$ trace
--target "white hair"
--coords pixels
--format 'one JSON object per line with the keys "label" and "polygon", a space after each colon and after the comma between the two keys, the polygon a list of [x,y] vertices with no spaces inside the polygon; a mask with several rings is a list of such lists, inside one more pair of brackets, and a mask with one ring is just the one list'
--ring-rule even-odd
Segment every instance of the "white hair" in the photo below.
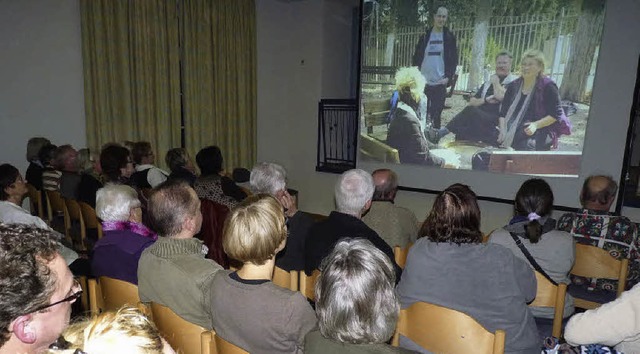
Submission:
{"label": "white hair", "polygon": [[337,209],[340,212],[356,216],[360,216],[367,202],[371,200],[374,192],[374,186],[372,176],[364,170],[358,169],[352,169],[342,174],[335,187],[335,197]]}
{"label": "white hair", "polygon": [[250,185],[253,193],[266,193],[275,196],[281,191],[286,188],[286,170],[281,165],[273,163],[261,162],[255,165],[251,171],[250,178]]}
{"label": "white hair", "polygon": [[96,213],[98,217],[104,221],[127,221],[129,218],[131,209],[142,206],[140,201],[139,201],[137,192],[132,187],[121,184],[108,184],[96,192]]}

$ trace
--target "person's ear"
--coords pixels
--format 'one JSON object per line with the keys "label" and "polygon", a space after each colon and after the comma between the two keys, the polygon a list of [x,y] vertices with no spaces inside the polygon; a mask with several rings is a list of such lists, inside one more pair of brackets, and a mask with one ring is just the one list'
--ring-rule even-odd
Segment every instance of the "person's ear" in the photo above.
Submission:
{"label": "person's ear", "polygon": [[37,337],[35,329],[32,323],[33,318],[31,314],[27,315],[20,316],[13,321],[10,326],[15,336],[22,342],[26,344],[32,344],[36,342]]}

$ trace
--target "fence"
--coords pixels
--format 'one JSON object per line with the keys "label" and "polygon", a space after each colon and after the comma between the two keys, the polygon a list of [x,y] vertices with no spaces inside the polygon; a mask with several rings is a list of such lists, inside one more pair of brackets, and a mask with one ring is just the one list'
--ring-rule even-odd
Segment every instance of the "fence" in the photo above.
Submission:
{"label": "fence", "polygon": [[319,102],[318,117],[318,124],[317,157],[316,171],[327,172],[340,173],[356,167],[356,160],[358,136],[358,106],[356,101],[352,99],[323,99]]}
{"label": "fence", "polygon": [[[508,50],[514,55],[513,63],[519,63],[522,53],[529,48],[542,49],[549,64],[546,74],[550,75],[559,85],[570,48],[571,34],[576,28],[578,15],[567,15],[563,13],[556,15],[537,15],[492,17],[489,22],[489,30],[485,53],[485,77],[493,71],[494,56],[501,50]],[[421,26],[400,28],[394,33],[372,33],[371,28],[364,28],[362,43],[362,68],[378,66],[398,67],[411,65],[415,47],[425,28]],[[450,20],[449,25],[457,40],[459,64],[458,69],[459,78],[455,90],[470,90],[476,87],[469,87],[468,76],[471,63],[474,29],[474,21],[470,18],[456,18]],[[363,70],[362,82],[365,84],[386,82],[391,83],[389,75],[384,76],[379,73]],[[518,69],[515,64],[512,69]]]}

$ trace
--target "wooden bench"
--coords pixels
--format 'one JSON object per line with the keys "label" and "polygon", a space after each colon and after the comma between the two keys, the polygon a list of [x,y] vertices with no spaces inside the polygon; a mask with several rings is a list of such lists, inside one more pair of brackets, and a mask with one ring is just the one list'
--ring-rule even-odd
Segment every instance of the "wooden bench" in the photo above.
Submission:
{"label": "wooden bench", "polygon": [[570,175],[579,175],[580,169],[581,152],[536,151],[493,151],[490,156],[488,170],[492,172],[507,173],[515,173],[545,175],[561,175],[565,176]]}
{"label": "wooden bench", "polygon": [[390,99],[379,99],[377,100],[371,100],[362,102],[363,108],[363,116],[366,128],[369,134],[373,133],[373,127],[378,126],[388,126],[387,121],[387,117],[390,111]]}
{"label": "wooden bench", "polygon": [[378,161],[386,163],[400,163],[399,154],[397,149],[391,147],[380,141],[365,134],[361,134],[360,139],[360,152],[366,156]]}

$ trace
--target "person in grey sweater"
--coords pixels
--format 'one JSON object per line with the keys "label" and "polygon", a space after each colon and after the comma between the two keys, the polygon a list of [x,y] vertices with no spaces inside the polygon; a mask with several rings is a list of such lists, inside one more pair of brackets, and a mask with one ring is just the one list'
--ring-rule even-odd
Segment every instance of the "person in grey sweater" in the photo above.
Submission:
{"label": "person in grey sweater", "polygon": [[[526,304],[535,298],[537,285],[534,273],[529,266],[504,247],[498,245],[481,243],[480,214],[475,194],[466,185],[454,184],[443,191],[437,196],[431,211],[421,229],[418,240],[410,250],[402,278],[397,289],[402,308],[406,308],[416,302],[426,302],[463,312],[475,319],[491,333],[499,329],[506,331],[505,354],[538,354],[541,347],[534,318]],[[429,353],[407,338],[401,337],[399,346],[425,353]]]}
{"label": "person in grey sweater", "polygon": [[213,328],[219,336],[251,353],[303,353],[305,335],[316,326],[316,316],[310,305],[301,293],[280,287],[271,282],[276,254],[286,246],[287,230],[282,206],[276,199],[267,194],[258,194],[247,198],[233,210],[228,217],[223,234],[223,247],[228,256],[243,263],[242,267],[236,272],[225,271],[217,273],[213,280],[210,301]]}

